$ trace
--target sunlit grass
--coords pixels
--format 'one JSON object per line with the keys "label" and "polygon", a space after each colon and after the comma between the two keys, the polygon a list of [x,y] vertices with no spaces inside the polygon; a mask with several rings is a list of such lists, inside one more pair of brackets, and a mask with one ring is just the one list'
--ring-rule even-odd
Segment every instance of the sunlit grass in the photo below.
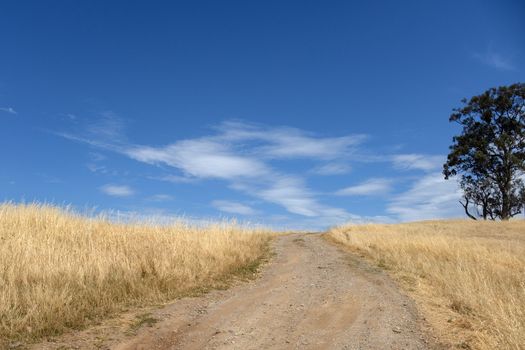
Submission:
{"label": "sunlit grass", "polygon": [[126,307],[162,303],[183,295],[216,287],[224,287],[232,277],[251,273],[264,256],[271,236],[263,230],[244,227],[229,223],[210,224],[204,227],[179,222],[169,225],[115,223],[103,218],[87,218],[57,207],[36,204],[24,205],[0,204],[0,340],[24,339],[36,339],[44,336],[58,334],[72,328],[79,328],[99,320]]}
{"label": "sunlit grass", "polygon": [[437,221],[391,225],[350,225],[333,228],[328,234],[329,238],[342,243],[388,270],[414,298],[436,332],[443,340],[455,346],[479,349],[525,349],[525,221],[499,222]]}

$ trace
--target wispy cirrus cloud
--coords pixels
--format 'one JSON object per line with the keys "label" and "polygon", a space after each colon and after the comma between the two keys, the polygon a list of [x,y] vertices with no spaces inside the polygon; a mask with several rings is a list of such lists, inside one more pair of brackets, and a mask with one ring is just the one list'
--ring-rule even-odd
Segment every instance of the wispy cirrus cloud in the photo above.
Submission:
{"label": "wispy cirrus cloud", "polygon": [[443,162],[444,164],[445,157],[438,155],[411,154],[410,154],[400,154],[392,156],[392,161],[395,167],[399,169],[408,170],[413,170],[434,171],[442,167]]}
{"label": "wispy cirrus cloud", "polygon": [[314,174],[323,175],[329,176],[327,175],[337,175],[346,174],[350,172],[351,171],[351,167],[349,164],[341,162],[337,162],[333,163],[327,163],[319,166],[315,168],[310,171]]}
{"label": "wispy cirrus cloud", "polygon": [[516,68],[509,58],[500,53],[495,51],[490,45],[485,52],[477,52],[473,53],[473,57],[480,62],[488,66],[501,70],[515,70]]}
{"label": "wispy cirrus cloud", "polygon": [[199,180],[198,178],[180,175],[167,174],[169,175],[157,176],[150,176],[147,178],[154,180],[159,180],[174,183],[191,183],[195,182]]}
{"label": "wispy cirrus cloud", "polygon": [[252,142],[262,141],[262,144],[258,144],[253,147],[252,152],[260,156],[268,158],[309,158],[327,160],[345,157],[355,152],[356,148],[365,141],[368,135],[360,134],[355,134],[338,137],[323,137],[297,128],[285,127],[271,127],[239,121],[225,121],[215,128],[220,132],[219,139],[228,140],[235,142],[241,142],[245,141]]}
{"label": "wispy cirrus cloud", "polygon": [[258,197],[266,201],[283,206],[288,212],[304,216],[310,217],[323,215],[323,209],[316,200],[311,192],[305,187],[303,182],[301,179],[289,176],[282,176],[269,186],[253,193]]}
{"label": "wispy cirrus cloud", "polygon": [[346,196],[362,196],[383,195],[387,194],[391,189],[392,183],[392,179],[378,178],[374,178],[365,181],[357,185],[344,188],[336,192],[337,195]]}
{"label": "wispy cirrus cloud", "polygon": [[116,144],[126,143],[128,141],[125,132],[125,124],[124,120],[112,111],[102,111],[96,119],[92,120],[85,126],[84,130],[91,138],[95,138],[109,143]]}
{"label": "wispy cirrus cloud", "polygon": [[269,174],[269,169],[264,163],[256,159],[236,153],[232,147],[213,139],[207,138],[184,140],[162,147],[138,146],[127,147],[123,152],[130,157],[139,161],[151,164],[164,164],[181,170],[185,175],[198,178],[212,178],[229,179],[243,177],[255,177]]}
{"label": "wispy cirrus cloud", "polygon": [[101,187],[100,188],[101,191],[106,194],[111,196],[118,197],[127,197],[131,196],[135,194],[135,192],[131,187],[124,185],[120,185],[108,184]]}
{"label": "wispy cirrus cloud", "polygon": [[3,112],[14,115],[16,115],[19,113],[11,107],[0,107],[0,111]]}
{"label": "wispy cirrus cloud", "polygon": [[233,201],[225,200],[215,200],[210,204],[217,209],[223,212],[234,214],[245,215],[254,215],[258,212],[251,207],[241,203]]}
{"label": "wispy cirrus cloud", "polygon": [[334,159],[348,154],[352,148],[361,143],[364,138],[363,136],[348,136],[333,138],[314,138],[291,129],[289,130],[278,130],[274,136],[270,139],[271,143],[260,148],[259,152],[267,157],[280,158],[307,158],[330,159]]}
{"label": "wispy cirrus cloud", "polygon": [[316,197],[307,187],[302,178],[283,174],[269,165],[267,161],[274,158],[303,157],[326,159],[332,159],[346,154],[350,148],[361,142],[362,137],[320,138],[297,129],[287,128],[270,128],[236,121],[223,123],[216,127],[218,134],[190,140],[182,140],[164,147],[147,147],[141,146],[128,148],[126,152],[131,158],[151,164],[162,163],[181,170],[185,178],[215,178],[230,181],[232,188],[259,199],[282,206],[289,212],[297,215],[309,217],[318,216],[329,216],[331,220],[337,219],[341,222],[350,215],[342,209],[321,205]]}
{"label": "wispy cirrus cloud", "polygon": [[440,218],[461,217],[461,208],[458,202],[461,196],[461,192],[456,179],[445,180],[440,172],[434,172],[426,175],[413,182],[408,190],[396,195],[392,198],[387,206],[387,212],[394,215],[402,221],[412,221]]}
{"label": "wispy cirrus cloud", "polygon": [[[203,137],[179,140],[164,146],[137,145],[129,142],[123,134],[123,127],[118,117],[111,113],[106,113],[97,123],[89,126],[83,134],[59,133],[62,137],[119,153],[140,162],[153,165],[162,165],[172,169],[176,172],[163,176],[162,180],[176,182],[191,182],[196,180],[215,179],[226,181],[230,188],[252,197],[281,206],[291,213],[306,217],[321,217],[327,220],[327,224],[344,221],[351,215],[344,210],[321,204],[318,196],[309,189],[302,176],[287,174],[273,167],[271,163],[274,159],[305,158],[322,162],[341,158],[350,154],[364,138],[362,135],[351,135],[340,137],[322,137],[294,128],[278,127],[274,128],[237,121],[228,121],[220,124],[214,128],[215,133]],[[113,195],[126,195],[126,191],[110,190]],[[219,202],[223,208],[234,210],[234,206]],[[247,212],[246,208],[236,207],[242,211]]]}
{"label": "wispy cirrus cloud", "polygon": [[231,188],[244,193],[244,194],[285,208],[288,213],[298,215],[304,218],[317,218],[318,223],[324,223],[328,224],[343,223],[351,218],[356,217],[349,213],[344,209],[325,205],[320,202],[317,193],[314,193],[306,184],[303,178],[295,175],[275,173],[270,179],[256,182],[236,182],[231,185]]}
{"label": "wispy cirrus cloud", "polygon": [[76,120],[76,129],[68,132],[58,131],[51,131],[51,133],[64,138],[75,142],[84,143],[100,149],[104,149],[121,153],[125,150],[129,143],[125,135],[125,124],[123,119],[111,111],[105,111],[100,113],[93,118]]}

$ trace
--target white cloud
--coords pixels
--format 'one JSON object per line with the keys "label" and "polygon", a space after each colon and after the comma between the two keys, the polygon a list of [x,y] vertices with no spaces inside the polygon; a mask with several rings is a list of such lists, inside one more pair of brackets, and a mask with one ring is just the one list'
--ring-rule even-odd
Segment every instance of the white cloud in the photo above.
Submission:
{"label": "white cloud", "polygon": [[[218,134],[199,138],[182,140],[161,147],[136,145],[118,141],[124,139],[120,132],[124,127],[109,113],[95,126],[88,128],[87,137],[64,133],[60,135],[69,139],[87,143],[93,146],[112,150],[144,163],[168,166],[181,171],[183,176],[172,174],[157,179],[175,182],[188,182],[200,179],[221,179],[229,182],[232,188],[260,199],[283,206],[289,212],[304,216],[348,216],[343,210],[320,205],[315,197],[306,187],[302,178],[289,176],[273,169],[268,163],[269,158],[294,156],[298,157],[331,158],[346,155],[350,146],[358,144],[363,137],[317,138],[297,129],[287,128],[268,128],[236,122],[226,122],[217,127]],[[101,130],[103,125],[108,125],[109,131]],[[280,146],[289,150],[287,152],[279,150]],[[108,142],[113,136],[117,142]]]}
{"label": "white cloud", "polygon": [[118,197],[126,197],[131,196],[136,192],[128,186],[122,185],[114,185],[108,184],[106,185],[105,185],[100,188],[102,192],[108,195]]}
{"label": "white cloud", "polygon": [[242,177],[258,177],[269,173],[267,166],[262,162],[253,158],[237,154],[226,145],[208,138],[200,138],[202,139],[183,140],[164,147],[134,146],[127,149],[125,153],[133,159],[151,164],[165,164],[180,169],[187,175],[199,178],[209,178],[230,179]]}
{"label": "white cloud", "polygon": [[366,135],[359,134],[336,137],[321,137],[296,128],[286,127],[266,127],[259,125],[246,123],[238,121],[228,121],[223,123],[217,128],[220,132],[219,138],[235,142],[246,141],[263,141],[264,144],[256,145],[252,151],[256,154],[270,158],[307,158],[330,159],[344,157],[352,153],[356,147],[366,139]]}
{"label": "white cloud", "polygon": [[99,165],[95,163],[87,163],[86,166],[91,172],[96,173],[100,173],[104,174],[108,173],[107,167],[103,165]]}
{"label": "white cloud", "polygon": [[484,64],[500,70],[515,70],[515,67],[509,58],[505,57],[499,53],[494,51],[492,47],[489,47],[485,52],[481,53],[473,53],[473,57],[479,61]]}
{"label": "white cloud", "polygon": [[291,129],[290,135],[285,133],[289,131],[279,131],[271,140],[273,144],[261,147],[260,151],[264,154],[270,157],[281,158],[309,158],[332,159],[344,156],[352,146],[355,146],[361,142],[362,138],[354,136],[347,136],[335,138],[315,138],[306,136],[296,132],[295,135]]}
{"label": "white cloud", "polygon": [[462,209],[458,202],[461,196],[461,191],[456,180],[444,180],[443,175],[438,172],[426,175],[413,183],[409,190],[393,197],[387,207],[387,212],[395,215],[402,221],[410,221],[452,217],[458,217],[462,216]]}
{"label": "white cloud", "polygon": [[[128,146],[123,153],[136,160],[151,164],[163,164],[180,170],[185,176],[173,175],[166,176],[161,179],[176,182],[188,182],[197,179],[215,178],[229,181],[232,188],[263,200],[282,206],[288,211],[295,214],[308,217],[321,216],[341,218],[349,216],[344,210],[324,206],[318,203],[316,196],[309,191],[300,177],[288,176],[276,171],[260,158],[260,156],[277,156],[276,144],[289,148],[288,155],[320,157],[324,158],[339,155],[345,147],[356,144],[354,139],[347,138],[325,139],[321,141],[305,136],[297,130],[293,129],[294,136],[285,135],[284,130],[293,130],[285,128],[267,130],[238,123],[232,124],[225,123],[220,126],[221,134],[213,136],[178,141],[172,144],[160,147],[142,146]],[[222,202],[221,207],[238,214],[248,215],[246,208]],[[335,172],[347,171],[349,167],[342,165],[332,165],[330,171]],[[293,149],[289,143],[298,142]],[[323,145],[320,150],[314,150],[316,146]],[[260,141],[270,142],[261,146]],[[247,142],[257,142],[248,146]],[[330,145],[334,146],[335,150],[330,150]]]}
{"label": "white cloud", "polygon": [[18,114],[17,111],[16,111],[11,107],[0,107],[0,111],[8,113],[14,115]]}
{"label": "white cloud", "polygon": [[118,115],[111,111],[105,111],[100,113],[98,117],[95,121],[91,120],[89,124],[85,128],[87,132],[91,137],[103,140],[103,141],[113,143],[122,143],[126,141],[125,132],[125,125],[123,120]]}
{"label": "white cloud", "polygon": [[275,183],[268,188],[256,192],[257,196],[269,202],[280,205],[290,212],[299,215],[312,217],[319,215],[319,206],[313,198],[312,194],[306,190],[301,180],[291,177],[283,177],[276,180]]}
{"label": "white cloud", "polygon": [[322,205],[317,199],[315,195],[305,185],[303,179],[291,176],[278,176],[273,179],[272,184],[259,190],[247,190],[247,192],[265,201],[279,205],[285,208],[288,212],[305,217],[315,218],[325,225],[329,225],[335,223],[345,222],[351,215],[343,209],[339,208]]}
{"label": "white cloud", "polygon": [[[113,114],[109,114],[80,134],[59,133],[63,137],[122,154],[140,162],[160,166],[165,171],[167,167],[176,172],[155,179],[176,182],[189,182],[206,179],[219,179],[227,182],[229,187],[258,199],[281,206],[287,211],[300,216],[312,223],[316,222],[318,227],[350,221],[366,220],[343,209],[324,205],[319,201],[319,195],[309,189],[302,176],[288,174],[271,166],[276,160],[305,159],[324,162],[314,170],[323,175],[344,173],[350,170],[349,160],[372,161],[369,155],[360,154],[360,145],[366,137],[362,135],[349,135],[337,137],[322,137],[296,128],[280,127],[271,127],[232,121],[223,123],[216,127],[214,134],[198,138],[179,140],[171,144],[158,146],[133,144],[127,141],[123,134],[123,125]],[[214,203],[231,211],[248,213],[251,208],[239,206],[237,202],[223,203]]]}
{"label": "white cloud", "polygon": [[434,155],[412,154],[400,154],[392,156],[392,161],[395,167],[399,169],[412,170],[434,171],[442,167],[444,160],[444,156]]}
{"label": "white cloud", "polygon": [[90,159],[95,162],[98,162],[103,161],[107,159],[107,158],[108,157],[103,154],[95,152],[91,152],[88,154]]}
{"label": "white cloud", "polygon": [[197,179],[193,177],[184,176],[169,174],[171,175],[167,175],[158,177],[151,176],[147,178],[149,178],[154,180],[158,180],[170,182],[175,183],[191,183],[196,181]]}
{"label": "white cloud", "polygon": [[385,194],[391,190],[392,180],[388,179],[378,178],[373,178],[365,181],[357,185],[353,186],[347,187],[336,192],[337,195],[356,196],[360,196],[381,195]]}
{"label": "white cloud", "polygon": [[[194,178],[217,178],[221,179],[248,178],[267,176],[274,173],[264,160],[280,158],[297,158],[328,159],[345,158],[356,152],[356,148],[366,137],[362,135],[350,135],[339,137],[319,137],[299,129],[284,127],[271,128],[240,122],[225,122],[216,127],[217,134],[200,138],[183,140],[164,146],[135,145],[127,143],[123,132],[124,126],[121,119],[111,112],[104,112],[97,121],[89,125],[82,134],[62,133],[55,133],[68,139],[89,144],[95,147],[107,149],[124,154],[136,160],[150,164],[167,165],[181,170],[184,176],[173,175],[179,179]],[[321,174],[339,174],[349,171],[349,166],[340,161],[321,166],[316,170]]]}
{"label": "white cloud", "polygon": [[97,148],[110,150],[116,152],[123,153],[124,151],[121,145],[114,143],[110,139],[106,140],[97,137],[92,135],[88,136],[80,136],[72,133],[64,132],[51,132],[56,135],[72,141],[87,144]]}
{"label": "white cloud", "polygon": [[320,175],[336,175],[345,174],[351,171],[351,167],[347,164],[343,163],[327,163],[312,170],[312,174],[313,173]]}
{"label": "white cloud", "polygon": [[214,200],[212,203],[213,206],[219,210],[225,212],[234,214],[247,215],[255,215],[256,211],[252,208],[244,204],[232,201],[222,200]]}
{"label": "white cloud", "polygon": [[[181,170],[184,174],[183,178],[218,178],[222,179],[251,178],[272,175],[274,172],[263,159],[293,158],[331,159],[345,157],[354,152],[354,148],[365,139],[363,135],[351,135],[333,138],[327,138],[317,137],[298,129],[282,127],[272,128],[239,122],[230,121],[221,124],[216,128],[218,134],[194,139],[181,140],[169,145],[160,147],[142,146],[129,146],[122,152],[134,159],[151,164],[164,164]],[[349,171],[349,166],[341,162],[334,162],[317,168],[317,172],[321,174],[339,174]]]}
{"label": "white cloud", "polygon": [[97,148],[109,150],[120,153],[123,153],[128,146],[128,142],[125,133],[125,124],[122,118],[121,118],[111,111],[106,111],[101,113],[94,118],[80,121],[76,125],[76,127],[81,129],[76,132],[51,132],[54,134],[75,142],[84,143]]}

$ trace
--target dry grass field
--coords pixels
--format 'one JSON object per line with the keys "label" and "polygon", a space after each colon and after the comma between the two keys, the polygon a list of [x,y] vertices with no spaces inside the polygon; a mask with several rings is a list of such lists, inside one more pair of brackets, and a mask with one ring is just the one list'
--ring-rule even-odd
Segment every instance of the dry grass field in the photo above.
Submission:
{"label": "dry grass field", "polygon": [[341,243],[390,272],[416,301],[435,332],[444,342],[457,348],[486,349],[525,349],[525,221],[499,222],[458,221],[435,221],[390,225],[348,225],[331,229],[326,237]]}
{"label": "dry grass field", "polygon": [[260,230],[246,228],[231,224],[223,223],[202,227],[180,223],[167,226],[148,224],[123,224],[113,223],[103,218],[87,218],[56,207],[35,204],[25,205],[0,204],[0,343],[16,339],[33,340],[44,336],[58,334],[68,329],[86,326],[125,308],[165,302],[177,297],[227,285],[234,276],[245,276],[252,274],[268,249],[270,235]]}

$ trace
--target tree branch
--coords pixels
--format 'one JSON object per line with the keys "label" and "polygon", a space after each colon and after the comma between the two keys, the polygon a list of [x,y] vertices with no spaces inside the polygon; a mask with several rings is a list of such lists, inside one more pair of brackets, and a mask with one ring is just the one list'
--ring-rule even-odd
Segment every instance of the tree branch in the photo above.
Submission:
{"label": "tree branch", "polygon": [[469,202],[468,198],[465,198],[465,203],[464,203],[460,200],[459,202],[463,207],[467,216],[472,219],[475,220],[477,220],[477,218],[471,214],[470,213],[468,209]]}

